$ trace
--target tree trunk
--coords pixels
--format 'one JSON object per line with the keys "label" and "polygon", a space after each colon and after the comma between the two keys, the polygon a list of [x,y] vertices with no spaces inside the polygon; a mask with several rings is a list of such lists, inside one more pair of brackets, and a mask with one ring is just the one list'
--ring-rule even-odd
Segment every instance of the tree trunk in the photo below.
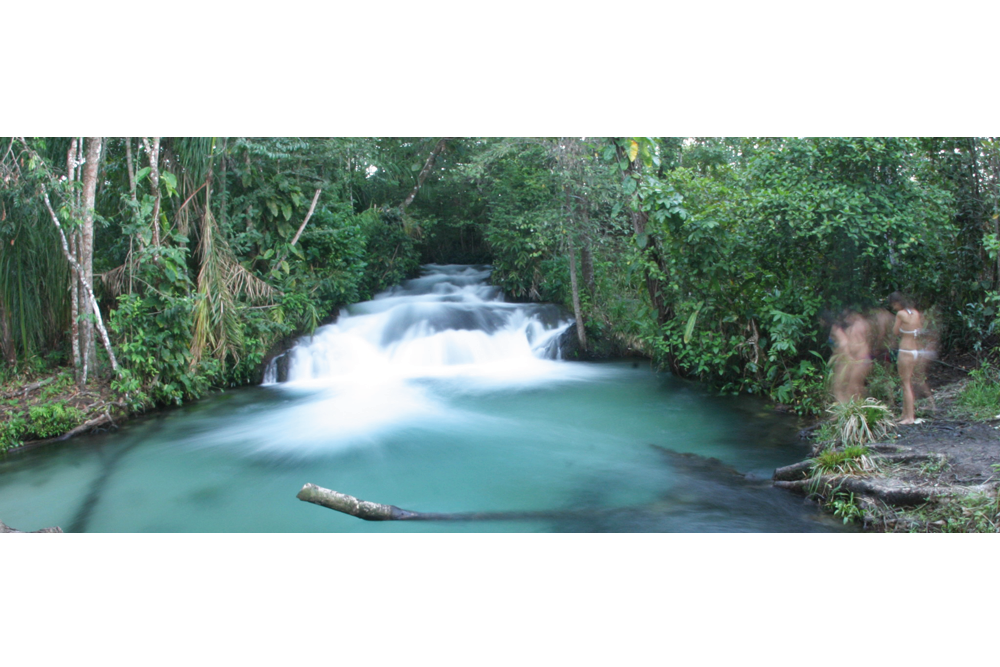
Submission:
{"label": "tree trunk", "polygon": [[16,364],[16,356],[9,324],[8,313],[3,300],[3,295],[0,293],[0,350],[5,361],[12,366]]}
{"label": "tree trunk", "polygon": [[581,258],[581,271],[584,284],[591,297],[594,297],[596,290],[596,285],[594,272],[593,257],[589,241],[585,238],[580,248]]}
{"label": "tree trunk", "polygon": [[[71,271],[69,285],[71,308],[71,346],[74,365],[74,371],[75,379],[78,384],[83,382],[83,369],[81,357],[79,318],[80,312],[80,298],[79,279],[75,271]],[[73,138],[67,154],[67,179],[70,184],[76,180],[76,175],[78,143],[76,138]],[[77,247],[75,234],[71,234],[69,241],[69,252],[78,259]]]}
{"label": "tree trunk", "polygon": [[321,193],[321,189],[316,189],[315,194],[308,212],[304,220],[291,241],[290,245],[295,246],[309,221],[313,213]]}
{"label": "tree trunk", "polygon": [[[93,252],[94,212],[98,179],[98,169],[100,160],[103,138],[99,137],[90,137],[86,143],[86,158],[82,175],[83,187],[82,197],[83,221],[81,239],[82,243],[79,249],[80,264],[82,268],[81,278],[87,291],[92,293],[93,279]],[[88,365],[96,371],[96,349],[91,318],[87,318],[83,323],[83,329],[81,354],[85,356],[85,370]],[[98,316],[98,313],[91,312],[97,307],[96,303],[85,302],[83,313]],[[86,371],[82,383],[86,384]]]}
{"label": "tree trunk", "polygon": [[135,172],[131,148],[131,137],[125,137],[127,172],[129,183],[130,195],[132,202],[137,202],[136,191]]}
{"label": "tree trunk", "polygon": [[579,291],[576,268],[575,249],[571,241],[567,240],[567,245],[569,258],[572,298],[576,328],[581,349],[587,351],[587,342],[582,310],[580,302]]}
{"label": "tree trunk", "polygon": [[154,203],[152,215],[152,242],[154,246],[160,245],[159,217],[161,198],[159,184],[160,178],[158,166],[160,149],[160,137],[154,137],[152,146],[144,136],[143,141],[150,163],[150,170],[151,185],[154,196]]}
{"label": "tree trunk", "polygon": [[448,140],[453,139],[450,137],[445,137],[440,139],[430,154],[423,168],[418,176],[417,183],[415,187],[402,203],[400,209],[405,212],[406,207],[411,204],[433,167],[437,157],[444,149]]}
{"label": "tree trunk", "polygon": [[[117,362],[107,334],[95,296],[90,285],[83,281],[77,281],[84,287],[88,297],[91,309],[95,316],[97,327],[100,332],[113,370],[118,371]],[[48,193],[43,191],[43,199],[53,221],[59,232],[64,253],[71,266],[71,271],[78,276],[83,274],[83,268],[69,250],[68,242],[49,199]]]}

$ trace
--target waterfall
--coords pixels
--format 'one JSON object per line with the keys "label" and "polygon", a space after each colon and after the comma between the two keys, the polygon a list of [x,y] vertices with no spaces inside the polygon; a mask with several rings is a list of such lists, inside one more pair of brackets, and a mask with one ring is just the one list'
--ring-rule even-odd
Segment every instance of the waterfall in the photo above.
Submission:
{"label": "waterfall", "polygon": [[[421,276],[378,295],[373,299],[344,308],[336,323],[317,329],[313,336],[301,339],[287,354],[285,380],[289,385],[337,383],[377,377],[399,380],[467,376],[497,380],[556,375],[568,364],[557,363],[561,355],[560,340],[574,322],[559,307],[549,304],[517,304],[504,302],[501,290],[487,284],[491,267],[456,265],[425,265]],[[264,385],[279,382],[279,358],[275,358],[265,370]]]}

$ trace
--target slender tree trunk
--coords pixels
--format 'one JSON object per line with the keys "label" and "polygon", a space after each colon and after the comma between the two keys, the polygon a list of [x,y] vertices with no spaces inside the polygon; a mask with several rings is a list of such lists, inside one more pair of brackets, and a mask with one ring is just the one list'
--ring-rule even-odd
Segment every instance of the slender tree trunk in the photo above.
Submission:
{"label": "slender tree trunk", "polygon": [[[100,333],[113,370],[118,371],[117,361],[110,343],[110,339],[104,326],[100,311],[92,289],[86,282],[79,281],[86,290],[89,302],[94,313],[97,327]],[[79,275],[83,274],[83,268],[70,251],[68,243],[65,235],[52,206],[47,192],[43,192],[43,200],[59,233],[65,255],[71,266],[71,271]]]}
{"label": "slender tree trunk", "polygon": [[430,154],[423,168],[418,176],[417,183],[414,188],[399,207],[403,212],[412,203],[433,167],[437,157],[444,149],[451,137],[445,137],[440,139]]}
{"label": "slender tree trunk", "polygon": [[152,217],[153,228],[152,229],[152,242],[154,246],[160,245],[159,215],[160,210],[161,198],[159,183],[160,178],[158,165],[159,161],[160,145],[160,137],[153,137],[152,146],[144,136],[142,140],[145,146],[150,165],[150,170],[151,184],[154,196],[154,203]]}
{"label": "slender tree trunk", "polygon": [[127,171],[129,182],[131,202],[137,202],[136,189],[135,171],[131,148],[131,137],[125,137],[126,153]]}
{"label": "slender tree trunk", "polygon": [[2,293],[0,293],[0,349],[2,349],[4,360],[12,366],[15,365],[17,360],[9,324],[8,311],[4,302]]}
{"label": "slender tree trunk", "polygon": [[[75,271],[70,272],[69,288],[71,299],[71,336],[72,350],[74,365],[75,379],[82,387],[83,381],[83,367],[81,353],[80,326],[79,322],[80,310],[80,281],[79,274]],[[78,258],[76,235],[70,234],[68,250],[72,257]]]}
{"label": "slender tree trunk", "polygon": [[[80,300],[79,277],[75,271],[71,271],[69,283],[69,287],[71,306],[71,344],[74,366],[74,374],[76,382],[82,385],[83,381],[83,369],[81,354],[79,318],[80,312]],[[71,185],[76,179],[78,141],[74,137],[67,154],[67,180]],[[71,233],[69,241],[69,250],[73,257],[78,259],[76,235]]]}
{"label": "slender tree trunk", "polygon": [[567,239],[567,246],[569,258],[572,298],[576,328],[581,349],[587,351],[587,342],[580,300],[576,266],[575,249],[571,239]]}
{"label": "slender tree trunk", "polygon": [[[99,167],[103,138],[99,137],[87,138],[86,155],[82,177],[83,185],[83,220],[80,253],[80,264],[82,268],[82,280],[88,293],[92,293],[93,279],[93,250],[94,214]],[[96,370],[96,347],[93,332],[93,324],[89,318],[84,322],[81,354],[85,354],[85,369],[88,365]],[[98,316],[98,313],[90,312],[97,308],[96,303],[88,303],[83,313]],[[85,370],[84,385],[87,379]]]}
{"label": "slender tree trunk", "polygon": [[587,201],[580,206],[583,223],[583,238],[580,249],[581,255],[581,271],[584,284],[592,299],[596,292],[593,258],[590,245],[589,207]]}
{"label": "slender tree trunk", "polygon": [[310,207],[306,216],[290,243],[291,246],[295,246],[300,237],[314,212],[318,200],[321,193],[321,189],[316,189],[315,194]]}

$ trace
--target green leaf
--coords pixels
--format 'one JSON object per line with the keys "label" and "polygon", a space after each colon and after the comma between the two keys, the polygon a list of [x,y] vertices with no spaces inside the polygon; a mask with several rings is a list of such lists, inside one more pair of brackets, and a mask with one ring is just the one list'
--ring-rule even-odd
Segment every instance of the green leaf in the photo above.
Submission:
{"label": "green leaf", "polygon": [[290,204],[286,203],[282,203],[281,208],[283,214],[286,221],[291,219],[292,213],[292,208]]}
{"label": "green leaf", "polygon": [[699,312],[704,304],[704,300],[697,305],[695,310],[690,316],[686,325],[683,339],[685,344],[689,342],[695,326]]}
{"label": "green leaf", "polygon": [[290,269],[288,264],[287,261],[283,260],[280,265],[282,270],[287,274],[290,273]]}
{"label": "green leaf", "polygon": [[636,183],[635,179],[627,178],[623,184],[623,190],[624,194],[629,195],[633,193],[636,189]]}
{"label": "green leaf", "polygon": [[177,181],[176,177],[173,173],[164,171],[161,175],[161,180],[168,185],[168,189],[176,191]]}
{"label": "green leaf", "polygon": [[277,203],[273,200],[267,200],[266,204],[268,209],[271,213],[272,217],[278,217],[278,207]]}
{"label": "green leaf", "polygon": [[137,172],[135,179],[137,184],[140,182],[149,175],[151,171],[151,167],[144,167]]}

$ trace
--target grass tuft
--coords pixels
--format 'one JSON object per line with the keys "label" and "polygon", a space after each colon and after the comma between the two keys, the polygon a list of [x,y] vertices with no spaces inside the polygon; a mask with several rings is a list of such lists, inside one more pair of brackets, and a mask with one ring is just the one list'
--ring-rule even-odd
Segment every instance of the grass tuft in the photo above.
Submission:
{"label": "grass tuft", "polygon": [[837,438],[843,446],[863,445],[884,440],[895,426],[890,409],[878,400],[872,398],[868,398],[863,401],[852,400],[846,403],[836,405],[826,410],[833,415]]}

